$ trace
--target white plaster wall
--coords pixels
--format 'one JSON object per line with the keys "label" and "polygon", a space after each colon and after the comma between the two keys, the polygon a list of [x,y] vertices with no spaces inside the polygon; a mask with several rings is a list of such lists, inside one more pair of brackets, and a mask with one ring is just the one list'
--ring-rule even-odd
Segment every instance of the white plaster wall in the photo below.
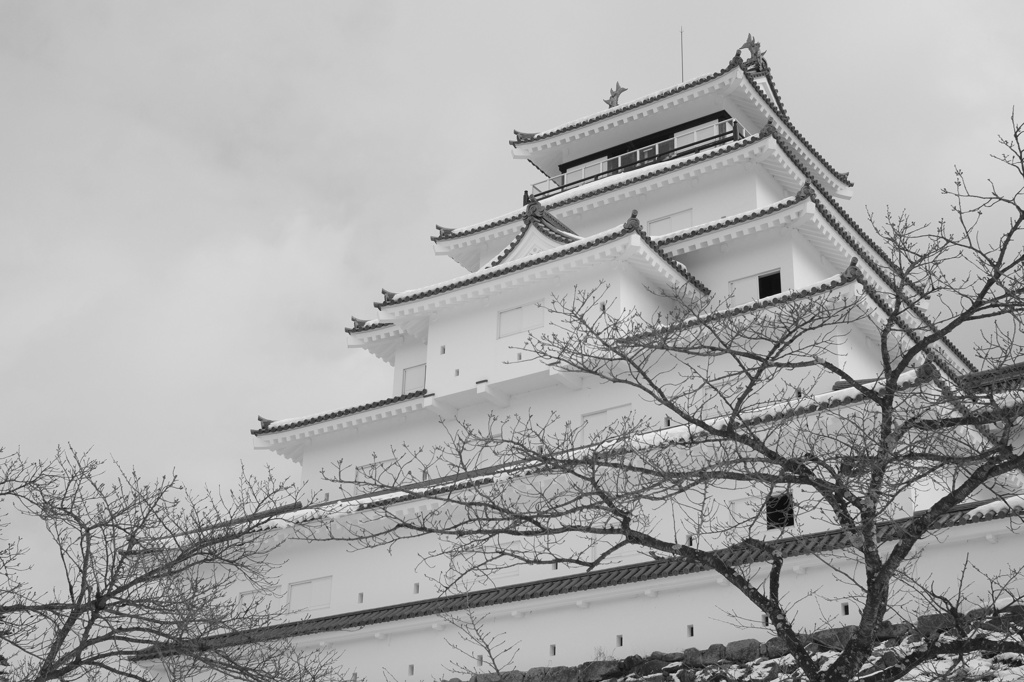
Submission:
{"label": "white plaster wall", "polygon": [[[439,312],[431,321],[425,355],[427,359],[427,389],[440,397],[467,391],[475,391],[479,382],[486,381],[492,385],[537,372],[547,372],[547,368],[523,350],[529,337],[549,331],[553,321],[551,312],[543,311],[544,323],[542,327],[498,338],[498,315],[502,311],[521,306],[537,305],[549,306],[554,296],[572,296],[574,286],[581,290],[598,288],[604,281],[610,286],[604,297],[610,301],[617,298],[621,273],[618,269],[601,266],[579,273],[571,282],[564,279],[546,279],[493,295],[483,302],[455,307]],[[504,386],[503,391],[515,390],[515,387]]]}
{"label": "white plaster wall", "polygon": [[[793,238],[790,230],[783,228],[773,228],[752,234],[718,245],[683,254],[679,259],[696,277],[712,290],[715,295],[723,298],[729,294],[731,281],[776,270],[780,271],[783,292],[794,287]],[[735,305],[750,302],[745,300],[735,300]]]}
{"label": "white plaster wall", "polygon": [[[536,666],[574,665],[603,656],[620,659],[633,654],[649,654],[652,650],[675,651],[752,637],[764,641],[775,634],[760,625],[761,614],[733,587],[719,580],[713,573],[700,574],[624,585],[603,590],[579,592],[543,600],[510,603],[478,611],[489,616],[487,629],[520,644],[514,667],[523,670]],[[454,654],[444,640],[458,640],[452,626],[432,617],[368,627],[357,633],[326,633],[303,640],[307,643],[343,648],[345,666],[370,680],[384,680],[386,670],[400,680],[428,680],[450,676],[447,669]],[[1004,521],[948,531],[942,543],[931,540],[918,564],[918,576],[953,589],[966,558],[995,572],[1013,567],[1023,540],[1007,531]],[[843,580],[812,556],[787,559],[781,590],[792,601],[803,599],[796,609],[797,626],[807,631],[857,623],[857,602]],[[934,610],[902,593],[901,614],[909,618]],[[970,593],[983,595],[988,581],[975,579],[967,588]],[[858,574],[856,564],[843,560],[838,568]],[[841,603],[850,603],[850,616],[842,616]],[[550,656],[550,645],[556,645],[556,655]],[[408,665],[414,665],[414,674],[408,675]],[[624,644],[616,646],[620,634]]]}
{"label": "white plaster wall", "polygon": [[405,337],[404,342],[396,351],[395,358],[395,370],[392,391],[393,395],[403,395],[403,374],[405,369],[427,362],[427,348],[426,344],[413,338]]}
{"label": "white plaster wall", "polygon": [[589,236],[623,224],[630,216],[632,210],[638,210],[638,218],[645,227],[652,220],[692,208],[692,224],[696,225],[753,210],[759,206],[755,164],[740,164],[649,190],[635,189],[624,195],[606,195],[590,201],[585,200],[567,209],[555,209],[562,221],[579,234]]}

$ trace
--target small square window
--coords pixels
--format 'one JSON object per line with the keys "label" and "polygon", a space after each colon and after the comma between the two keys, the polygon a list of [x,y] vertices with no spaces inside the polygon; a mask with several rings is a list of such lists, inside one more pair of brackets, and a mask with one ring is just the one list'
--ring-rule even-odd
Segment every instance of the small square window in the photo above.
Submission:
{"label": "small square window", "polygon": [[363,592],[359,592],[357,596],[357,603],[362,604],[364,601],[364,594]]}
{"label": "small square window", "polygon": [[415,673],[415,668],[414,664],[409,664],[408,667],[408,675],[414,675]]}
{"label": "small square window", "polygon": [[762,617],[762,625],[766,628],[769,624],[769,617],[767,614],[763,614]]}
{"label": "small square window", "polygon": [[446,347],[445,345],[441,345],[440,348],[440,355],[445,355],[446,353]]}
{"label": "small square window", "polygon": [[766,511],[767,525],[769,529],[778,529],[793,526],[795,522],[795,513],[792,496],[787,492],[779,495],[770,495],[766,502]]}
{"label": "small square window", "polygon": [[689,637],[693,637],[695,633],[695,630],[693,625],[688,625],[687,628],[687,636]]}
{"label": "small square window", "polygon": [[624,639],[622,635],[617,635],[616,638],[616,646],[620,647],[623,646]]}
{"label": "small square window", "polygon": [[841,612],[843,616],[849,616],[851,611],[849,603],[843,602],[841,605]]}
{"label": "small square window", "polygon": [[782,289],[781,280],[781,275],[779,271],[763,275],[758,277],[758,295],[761,299],[781,293]]}
{"label": "small square window", "polygon": [[477,657],[477,665],[482,667],[483,663],[483,658],[484,658],[482,654],[478,654]]}
{"label": "small square window", "polygon": [[552,643],[549,647],[549,655],[551,656],[555,656],[556,654],[556,645]]}
{"label": "small square window", "polygon": [[419,594],[420,592],[420,583],[417,582],[413,584],[413,593],[415,594]]}

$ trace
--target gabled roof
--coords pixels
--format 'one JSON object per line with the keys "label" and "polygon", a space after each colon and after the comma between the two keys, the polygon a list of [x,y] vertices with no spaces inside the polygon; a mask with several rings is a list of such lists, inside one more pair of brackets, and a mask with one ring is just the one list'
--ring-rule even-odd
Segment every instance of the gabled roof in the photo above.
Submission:
{"label": "gabled roof", "polygon": [[512,255],[516,248],[530,232],[539,233],[548,243],[549,247],[568,243],[579,240],[579,236],[567,226],[547,211],[543,204],[533,199],[526,205],[524,223],[523,227],[509,245],[484,267],[493,267],[500,264]]}
{"label": "gabled roof", "polygon": [[579,239],[546,230],[541,226],[526,224],[519,232],[509,245],[483,267],[492,268],[510,260],[515,260],[524,256],[535,255],[526,251],[531,245],[538,248],[539,252],[548,251],[563,244],[570,243]]}
{"label": "gabled roof", "polygon": [[[740,141],[728,143],[708,151],[681,159],[656,164],[610,177],[600,184],[585,185],[575,192],[571,190],[540,201],[548,211],[575,203],[583,199],[605,193],[653,176],[686,167],[701,164],[753,144],[763,139],[767,135],[752,135]],[[430,238],[435,242],[451,241],[489,230],[496,227],[513,223],[524,218],[526,214],[525,209],[495,219],[459,230],[446,230]]]}
{"label": "gabled roof", "polygon": [[682,84],[657,92],[642,99],[612,107],[599,113],[581,118],[558,127],[537,133],[522,133],[515,131],[516,138],[508,142],[511,146],[516,147],[559,135],[604,119],[612,117],[639,108],[714,80],[736,68],[735,64],[731,63],[723,69]]}
{"label": "gabled roof", "polygon": [[634,234],[673,272],[703,294],[710,295],[711,291],[682,265],[664,254],[643,230],[637,221],[627,221],[622,226],[588,238],[575,241],[557,249],[519,261],[496,266],[480,272],[462,276],[440,284],[420,289],[397,293],[385,292],[385,301],[374,303],[377,308],[382,310],[386,308],[464,288],[516,272],[569,257],[630,236]]}
{"label": "gabled roof", "polygon": [[[783,186],[796,193],[800,187],[800,181],[793,182],[791,175],[798,173],[820,193],[834,210],[845,218],[854,232],[879,252],[877,257],[886,260],[886,256],[813,177],[773,125],[767,125],[763,130],[742,140],[728,143],[704,153],[678,160],[665,161],[607,178],[544,200],[545,207],[550,214],[563,207],[569,207],[602,195],[621,191],[625,188],[644,183],[649,184],[681,172],[697,172],[705,164],[729,160],[738,161],[745,155],[756,154],[765,164],[768,171],[776,175]],[[472,227],[464,231],[447,231],[442,235],[432,237],[436,244],[447,243],[472,237],[474,242],[511,237],[511,225],[524,214],[511,214],[498,220]],[[462,248],[454,244],[439,252]],[[454,251],[447,255],[459,260]]]}
{"label": "gabled roof", "polygon": [[[741,78],[762,101],[764,107],[774,115],[797,143],[807,149],[807,158],[812,159],[847,188],[853,186],[846,173],[839,172],[813,147],[796,127],[785,108],[766,60],[760,54],[758,59],[743,61],[737,54],[725,68],[704,77],[660,91],[642,99],[614,107],[593,115],[585,117],[559,127],[538,133],[516,133],[516,138],[509,143],[516,149],[535,145],[539,142],[559,137],[606,120],[618,117],[628,121],[658,111],[652,106],[675,99],[671,104],[679,103],[679,95],[704,86],[715,80],[728,75],[732,78]],[[770,92],[766,92],[757,82],[757,78],[764,78]]]}
{"label": "gabled roof", "polygon": [[[707,568],[687,559],[661,559],[581,573],[399,604],[279,624],[243,632],[205,638],[202,643],[212,648],[337,631],[353,630],[368,626],[432,616],[475,608],[491,607],[528,600],[546,598],[687,575],[709,572]],[[715,551],[719,559],[731,567],[767,561],[775,554],[788,558],[841,550],[852,547],[856,539],[844,530],[837,529],[810,534],[765,541],[761,547],[738,545]],[[933,528],[939,530],[1018,517],[1024,509],[1024,500],[1016,498],[992,504],[988,501],[971,502],[956,506],[937,518]],[[878,540],[882,542],[899,539],[914,516],[879,523]],[[146,659],[175,653],[151,648],[140,652],[136,658]]]}

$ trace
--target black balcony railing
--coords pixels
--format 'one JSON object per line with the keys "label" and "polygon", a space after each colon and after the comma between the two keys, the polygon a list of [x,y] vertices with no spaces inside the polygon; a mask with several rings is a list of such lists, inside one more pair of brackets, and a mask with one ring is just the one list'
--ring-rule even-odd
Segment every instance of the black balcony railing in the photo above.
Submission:
{"label": "black balcony railing", "polygon": [[534,184],[531,194],[534,199],[540,199],[614,175],[619,174],[656,163],[696,154],[711,148],[746,137],[747,133],[737,121],[730,119],[708,124],[678,133],[674,137],[613,157],[594,161],[571,169],[565,173]]}

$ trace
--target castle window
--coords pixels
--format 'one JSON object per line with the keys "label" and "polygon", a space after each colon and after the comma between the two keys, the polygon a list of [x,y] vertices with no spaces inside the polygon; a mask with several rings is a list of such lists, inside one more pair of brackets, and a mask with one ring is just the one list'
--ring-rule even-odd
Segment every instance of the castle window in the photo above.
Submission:
{"label": "castle window", "polygon": [[356,489],[359,493],[370,492],[380,487],[394,486],[400,484],[401,468],[396,458],[384,460],[374,460],[372,463],[355,467]]}
{"label": "castle window", "polygon": [[778,495],[770,495],[766,502],[766,511],[767,525],[769,529],[781,529],[787,527],[793,526],[795,522],[795,513],[792,496],[789,492]]}
{"label": "castle window", "polygon": [[779,271],[758,276],[758,297],[762,299],[778,294],[782,292],[781,275]]}
{"label": "castle window", "polygon": [[623,646],[623,644],[624,640],[623,635],[617,635],[616,638],[616,646],[619,647]]}
{"label": "castle window", "polygon": [[581,416],[582,428],[582,436],[585,443],[589,441],[606,429],[615,425],[621,420],[629,416],[631,412],[631,404],[626,404],[595,412],[585,414]]}
{"label": "castle window", "polygon": [[425,380],[426,364],[420,364],[404,369],[403,372],[402,393],[404,394],[422,390],[425,388]]}
{"label": "castle window", "polygon": [[315,579],[291,583],[288,590],[288,604],[291,611],[313,610],[330,606],[332,577],[328,576]]}
{"label": "castle window", "polygon": [[549,655],[551,656],[555,656],[556,654],[556,645],[552,643],[549,647]]}
{"label": "castle window", "polygon": [[534,302],[526,305],[506,310],[498,313],[498,337],[503,338],[543,326],[543,309],[539,307],[538,302]]}

